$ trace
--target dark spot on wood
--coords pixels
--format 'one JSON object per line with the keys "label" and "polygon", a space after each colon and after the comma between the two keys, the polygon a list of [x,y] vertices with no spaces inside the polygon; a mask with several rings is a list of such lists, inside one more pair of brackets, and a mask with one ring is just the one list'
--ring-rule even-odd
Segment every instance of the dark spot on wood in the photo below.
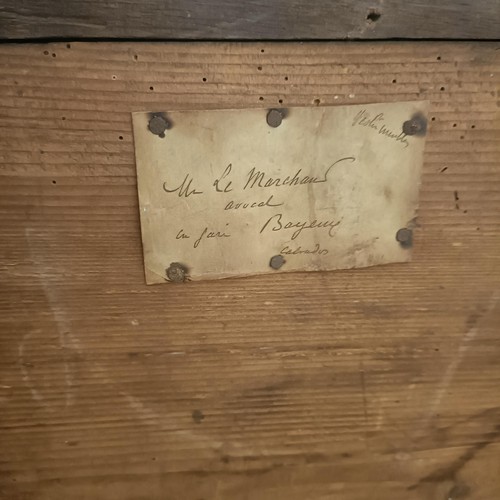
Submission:
{"label": "dark spot on wood", "polygon": [[341,455],[342,458],[351,458],[352,456],[352,454],[347,452],[343,452]]}
{"label": "dark spot on wood", "polygon": [[228,464],[230,461],[230,457],[226,455],[223,455],[220,460],[221,460],[222,463]]}
{"label": "dark spot on wood", "polygon": [[321,100],[317,98],[315,100],[314,98],[313,104],[317,106],[319,106],[321,102]]}
{"label": "dark spot on wood", "polygon": [[366,20],[371,23],[375,22],[379,20],[382,14],[375,10],[371,10],[367,15]]}
{"label": "dark spot on wood", "polygon": [[68,446],[76,446],[80,443],[77,441],[67,441],[64,443]]}
{"label": "dark spot on wood", "polygon": [[442,173],[444,173],[448,168],[449,167],[444,167],[439,171]]}
{"label": "dark spot on wood", "polygon": [[140,355],[140,353],[138,352],[128,352],[127,354],[129,358],[134,359],[139,357]]}
{"label": "dark spot on wood", "polygon": [[192,419],[193,419],[195,423],[200,424],[205,418],[205,416],[201,410],[195,409],[197,410],[193,410],[192,415]]}

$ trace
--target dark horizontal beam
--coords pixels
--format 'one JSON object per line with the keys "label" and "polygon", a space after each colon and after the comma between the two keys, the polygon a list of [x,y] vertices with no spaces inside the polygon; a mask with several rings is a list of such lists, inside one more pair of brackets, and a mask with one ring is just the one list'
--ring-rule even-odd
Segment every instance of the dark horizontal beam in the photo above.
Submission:
{"label": "dark horizontal beam", "polygon": [[294,40],[391,39],[500,39],[500,0],[107,0],[1,0],[0,5],[0,40],[42,39],[152,39],[186,40],[199,39],[209,40],[238,39]]}

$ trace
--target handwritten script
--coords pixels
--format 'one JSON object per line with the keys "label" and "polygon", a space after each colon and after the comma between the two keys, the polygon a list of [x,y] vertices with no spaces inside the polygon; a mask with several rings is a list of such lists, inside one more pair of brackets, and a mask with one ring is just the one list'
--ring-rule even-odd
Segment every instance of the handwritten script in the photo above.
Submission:
{"label": "handwritten script", "polygon": [[[324,270],[364,266],[409,260],[411,253],[394,239],[397,230],[406,226],[415,214],[423,149],[423,137],[409,137],[401,131],[402,123],[415,113],[426,113],[426,102],[401,103],[337,107],[289,108],[280,126],[272,129],[266,122],[267,110],[233,110],[133,113],[142,236],[147,284],[170,281],[168,269],[173,264],[183,266],[182,281],[298,270]],[[148,126],[150,119],[159,116],[170,125],[163,137],[153,134]],[[270,260],[281,255],[278,268]]]}

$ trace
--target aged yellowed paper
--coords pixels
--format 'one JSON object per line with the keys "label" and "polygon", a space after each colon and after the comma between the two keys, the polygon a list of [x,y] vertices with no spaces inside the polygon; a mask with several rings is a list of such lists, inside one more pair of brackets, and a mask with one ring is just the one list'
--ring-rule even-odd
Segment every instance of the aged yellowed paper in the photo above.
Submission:
{"label": "aged yellowed paper", "polygon": [[133,114],[140,212],[146,283],[208,279],[292,271],[331,270],[407,261],[411,258],[411,245],[396,241],[396,233],[403,228],[410,228],[416,215],[426,126],[427,101],[330,107],[155,112]]}

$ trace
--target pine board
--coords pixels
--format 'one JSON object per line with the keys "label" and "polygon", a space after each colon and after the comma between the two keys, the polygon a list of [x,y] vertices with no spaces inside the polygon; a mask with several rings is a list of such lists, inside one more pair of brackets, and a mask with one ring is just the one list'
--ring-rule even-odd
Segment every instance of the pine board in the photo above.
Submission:
{"label": "pine board", "polygon": [[236,40],[290,40],[403,39],[500,39],[500,2],[496,0],[380,0],[265,0],[143,0],[139,2],[123,0],[3,0],[0,9],[0,39],[107,39],[138,40],[150,39],[177,40]]}
{"label": "pine board", "polygon": [[[500,498],[500,202],[499,43],[385,43],[195,43],[85,43],[0,46],[0,245],[0,499],[99,499],[322,500]],[[276,106],[280,98],[288,106],[384,102],[430,99],[431,105],[413,262],[351,271],[285,274],[171,286],[145,286],[144,282],[130,112],[147,110]]]}

